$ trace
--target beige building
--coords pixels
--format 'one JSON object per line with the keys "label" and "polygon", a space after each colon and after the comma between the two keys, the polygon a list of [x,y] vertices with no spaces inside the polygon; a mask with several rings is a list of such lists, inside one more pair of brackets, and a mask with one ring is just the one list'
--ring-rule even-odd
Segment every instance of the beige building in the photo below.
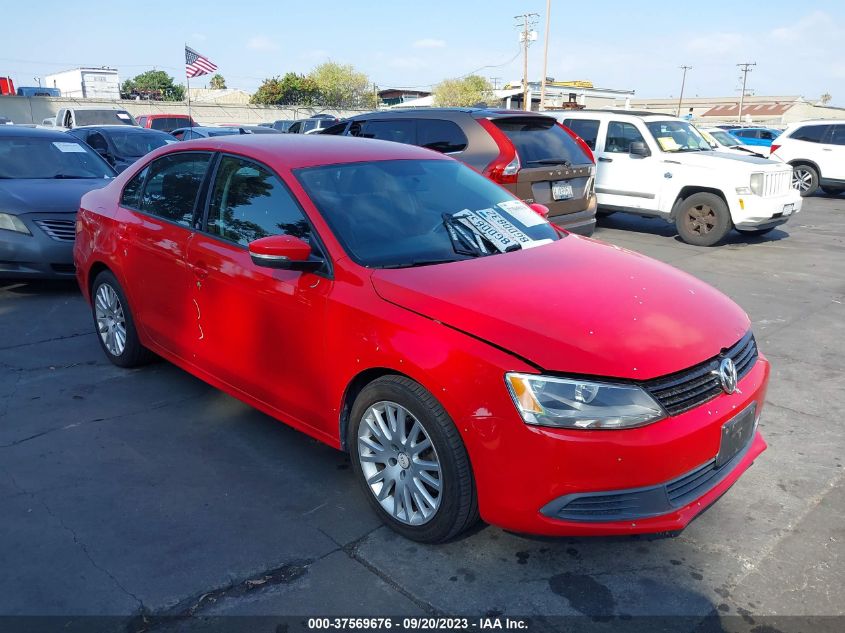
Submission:
{"label": "beige building", "polygon": [[242,105],[249,104],[250,98],[250,94],[245,91],[238,89],[220,89],[190,88],[190,98],[193,103],[210,103],[224,105]]}
{"label": "beige building", "polygon": [[[739,100],[737,96],[729,97],[685,97],[682,101],[680,115],[686,115],[692,107],[693,119],[698,122],[711,123],[736,122],[783,127],[797,121],[812,119],[845,119],[845,108],[824,105],[819,102],[806,101],[802,96],[747,96],[743,101],[742,116],[739,115]],[[616,100],[612,107],[655,111],[674,115],[678,114],[678,98],[664,99],[639,99]]]}

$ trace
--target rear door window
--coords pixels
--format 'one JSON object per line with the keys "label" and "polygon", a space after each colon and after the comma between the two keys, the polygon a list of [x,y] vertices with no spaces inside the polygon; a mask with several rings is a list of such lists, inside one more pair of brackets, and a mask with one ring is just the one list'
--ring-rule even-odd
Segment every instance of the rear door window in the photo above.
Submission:
{"label": "rear door window", "polygon": [[829,143],[837,145],[845,145],[845,124],[832,125],[832,132]]}
{"label": "rear door window", "polygon": [[610,121],[608,124],[604,151],[612,153],[629,153],[631,144],[636,141],[645,142],[643,137],[637,128],[631,123],[616,121]]}
{"label": "rear door window", "polygon": [[582,138],[591,150],[595,151],[598,134],[600,125],[600,121],[596,120],[578,119],[565,119],[562,123],[577,135]]}
{"label": "rear door window", "polygon": [[193,226],[194,211],[198,195],[211,158],[210,154],[202,152],[181,152],[167,155],[154,161],[149,167],[150,171],[142,194],[140,207],[142,211],[187,227]]}
{"label": "rear door window", "polygon": [[824,137],[830,126],[826,125],[807,125],[799,128],[794,132],[792,133],[791,138],[808,142],[820,143]]}
{"label": "rear door window", "polygon": [[539,166],[553,164],[583,164],[592,162],[569,133],[557,124],[557,120],[546,117],[505,117],[491,121],[506,135],[513,144],[523,166]]}
{"label": "rear door window", "polygon": [[467,138],[459,126],[452,121],[439,119],[417,119],[417,142],[419,146],[445,153],[453,153],[463,151],[467,146]]}
{"label": "rear door window", "polygon": [[371,138],[407,144],[416,144],[415,124],[414,120],[408,119],[397,119],[393,120],[373,120],[364,122],[361,126],[359,136],[366,138]]}

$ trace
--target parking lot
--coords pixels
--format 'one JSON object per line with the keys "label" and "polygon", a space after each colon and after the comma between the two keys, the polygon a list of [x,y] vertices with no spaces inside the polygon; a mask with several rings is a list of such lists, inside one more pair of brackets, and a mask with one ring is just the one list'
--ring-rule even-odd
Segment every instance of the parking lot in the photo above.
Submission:
{"label": "parking lot", "polygon": [[[726,245],[708,250],[681,243],[670,224],[616,214],[601,221],[596,237],[668,262],[716,286],[745,308],[752,319],[759,346],[772,362],[772,377],[761,426],[770,448],[727,494],[676,538],[533,539],[485,526],[445,546],[422,546],[396,536],[370,511],[351,474],[347,457],[277,422],[162,361],[130,372],[109,364],[94,335],[88,309],[73,284],[5,282],[0,289],[0,518],[0,613],[8,615],[112,615],[115,629],[167,629],[191,626],[181,620],[145,623],[138,615],[409,615],[413,614],[547,616],[586,615],[609,626],[639,616],[691,616],[670,630],[696,630],[705,616],[718,615],[725,630],[759,627],[759,631],[790,630],[789,623],[771,616],[845,615],[845,489],[842,485],[845,454],[845,197],[812,197],[787,225],[759,239],[733,234]],[[697,328],[699,315],[689,314],[689,329]]]}

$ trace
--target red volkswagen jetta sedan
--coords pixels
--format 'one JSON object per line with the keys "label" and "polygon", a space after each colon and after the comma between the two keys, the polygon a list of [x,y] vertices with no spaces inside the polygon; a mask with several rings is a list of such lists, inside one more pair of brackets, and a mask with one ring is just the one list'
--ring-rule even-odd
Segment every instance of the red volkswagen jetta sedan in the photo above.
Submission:
{"label": "red volkswagen jetta sedan", "polygon": [[757,349],[746,314],[725,296],[693,277],[641,255],[559,230],[508,192],[455,160],[417,147],[368,139],[269,135],[213,138],[160,148],[81,201],[74,253],[80,287],[90,302],[103,352],[119,367],[138,365],[154,352],[213,385],[300,430],[351,454],[354,472],[373,507],[387,524],[410,539],[443,542],[481,519],[510,530],[547,535],[609,535],[679,531],[725,492],[767,446],[757,430],[770,367]]}

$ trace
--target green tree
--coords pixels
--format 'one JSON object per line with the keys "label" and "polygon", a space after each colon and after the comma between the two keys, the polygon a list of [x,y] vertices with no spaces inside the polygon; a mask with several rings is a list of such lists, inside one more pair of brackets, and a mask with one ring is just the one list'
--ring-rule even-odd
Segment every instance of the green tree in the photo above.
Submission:
{"label": "green tree", "polygon": [[494,98],[493,87],[487,79],[477,75],[470,75],[464,78],[445,80],[434,87],[434,104],[440,106],[460,106],[467,107],[490,101]]}
{"label": "green tree", "polygon": [[156,70],[151,70],[140,74],[135,77],[124,81],[121,87],[121,94],[131,98],[137,95],[153,99],[160,99],[166,101],[183,101],[185,97],[185,86],[174,83],[174,79],[164,71]]}
{"label": "green tree", "polygon": [[351,65],[332,62],[327,62],[317,66],[309,73],[308,78],[312,80],[319,89],[321,105],[334,108],[374,108],[377,104],[377,97],[366,74],[358,71]]}
{"label": "green tree", "polygon": [[218,73],[213,75],[210,79],[209,84],[210,88],[215,90],[220,89],[226,89],[226,83],[225,78],[220,74]]}
{"label": "green tree", "polygon": [[309,78],[289,71],[283,78],[275,77],[266,79],[251,97],[250,101],[255,104],[276,105],[296,105],[313,106],[319,103],[320,92],[318,86]]}

